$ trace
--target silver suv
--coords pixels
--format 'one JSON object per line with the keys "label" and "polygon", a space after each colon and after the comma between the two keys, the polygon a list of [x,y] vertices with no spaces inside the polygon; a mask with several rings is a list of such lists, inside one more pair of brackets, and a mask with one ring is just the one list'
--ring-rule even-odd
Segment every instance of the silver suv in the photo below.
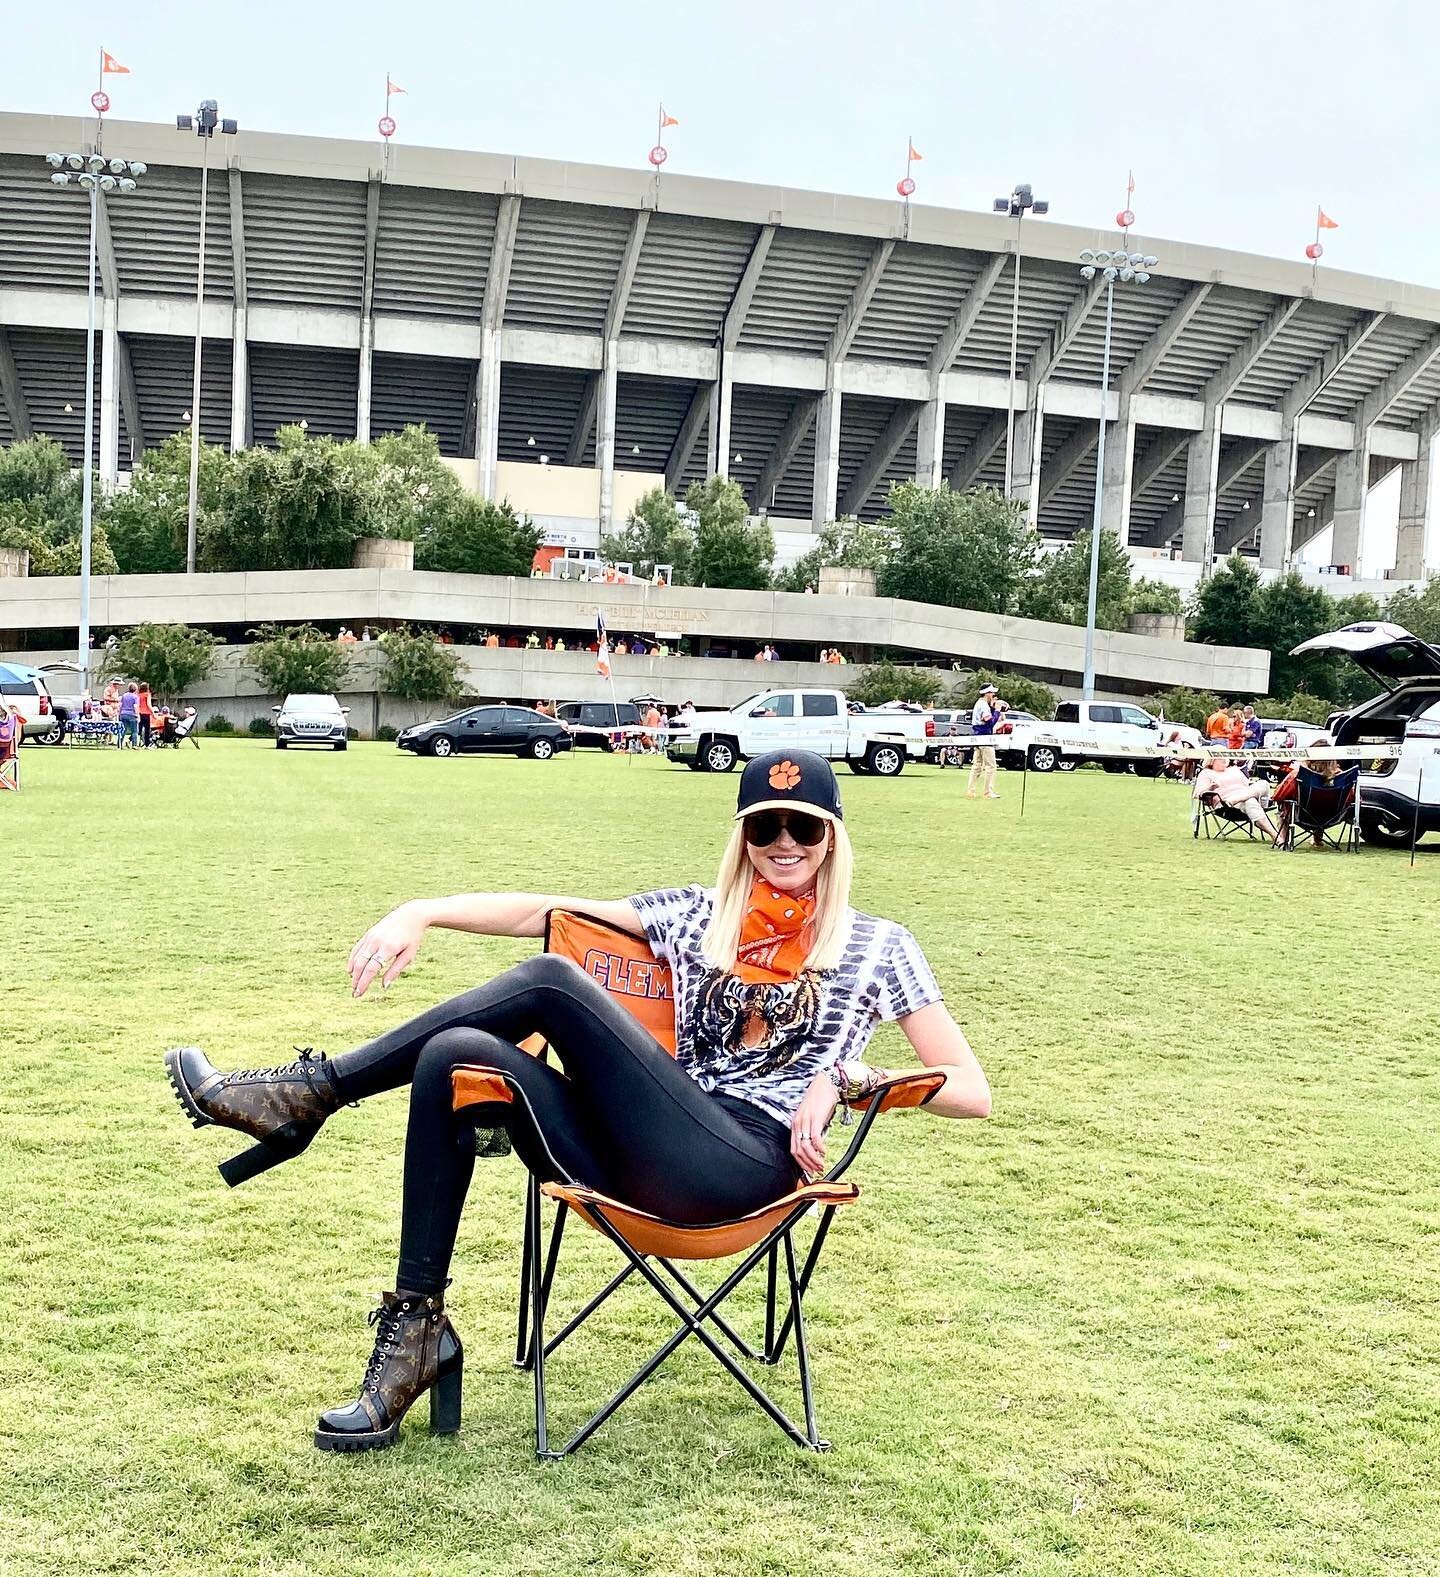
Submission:
{"label": "silver suv", "polygon": [[64,712],[56,706],[41,670],[27,665],[0,663],[0,705],[13,705],[19,710],[23,723],[23,736],[26,740],[46,744],[60,744],[64,736]]}
{"label": "silver suv", "polygon": [[346,750],[348,741],[347,730],[348,708],[342,708],[334,695],[292,694],[287,697],[283,705],[272,708],[276,715],[275,726],[276,748],[283,750],[292,745],[323,745],[336,750]]}

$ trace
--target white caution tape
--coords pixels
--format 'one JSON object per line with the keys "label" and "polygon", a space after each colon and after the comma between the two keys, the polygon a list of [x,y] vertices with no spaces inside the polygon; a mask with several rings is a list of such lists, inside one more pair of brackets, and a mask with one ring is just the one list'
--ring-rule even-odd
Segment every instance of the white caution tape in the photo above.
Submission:
{"label": "white caution tape", "polygon": [[1075,756],[1093,755],[1111,757],[1123,756],[1152,759],[1199,760],[1223,757],[1241,761],[1292,761],[1339,760],[1366,761],[1399,759],[1402,748],[1399,743],[1378,743],[1347,746],[1315,746],[1232,749],[1223,745],[1145,744],[1122,742],[1103,742],[1093,737],[1070,736],[1063,738],[1050,734],[1030,734],[1025,743],[1053,748]]}

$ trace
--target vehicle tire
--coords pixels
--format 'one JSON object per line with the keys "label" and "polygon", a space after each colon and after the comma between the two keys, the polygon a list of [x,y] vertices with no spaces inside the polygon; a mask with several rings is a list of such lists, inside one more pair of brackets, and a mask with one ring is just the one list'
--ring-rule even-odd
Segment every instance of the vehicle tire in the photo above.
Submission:
{"label": "vehicle tire", "polygon": [[900,774],[905,764],[905,754],[902,748],[891,744],[880,743],[871,745],[864,759],[867,772],[880,777],[893,777]]}
{"label": "vehicle tire", "polygon": [[1165,765],[1164,761],[1147,761],[1137,761],[1134,765],[1134,773],[1142,778],[1155,779],[1162,775]]}
{"label": "vehicle tire", "polygon": [[333,748],[337,751],[345,751],[348,747],[348,741],[339,741],[334,744]]}
{"label": "vehicle tire", "polygon": [[689,769],[694,772],[703,772],[707,770],[705,763],[702,757],[698,754],[686,762]]}
{"label": "vehicle tire", "polygon": [[1080,760],[1060,755],[1055,764],[1056,770],[1067,773],[1076,771],[1081,764]]}
{"label": "vehicle tire", "polygon": [[56,716],[51,727],[43,733],[26,736],[30,742],[46,745],[58,745],[62,743],[64,738],[64,720]]}
{"label": "vehicle tire", "polygon": [[871,769],[866,759],[848,758],[847,763],[853,774],[860,775],[869,775]]}
{"label": "vehicle tire", "polygon": [[448,758],[454,753],[454,743],[449,737],[442,734],[434,737],[429,743],[429,752],[432,756],[440,758]]}
{"label": "vehicle tire", "polygon": [[282,739],[276,738],[276,750],[286,750],[288,742]]}
{"label": "vehicle tire", "polygon": [[1363,817],[1361,821],[1361,835],[1364,841],[1377,847],[1394,850],[1409,849],[1414,841],[1414,821],[1406,822],[1399,816],[1388,812]]}
{"label": "vehicle tire", "polygon": [[732,741],[725,739],[710,739],[704,746],[702,751],[706,770],[722,774],[732,771],[738,759],[738,752]]}
{"label": "vehicle tire", "polygon": [[1059,768],[1063,759],[1056,748],[1048,745],[1037,745],[1031,747],[1029,754],[1029,770],[1043,774],[1052,772]]}
{"label": "vehicle tire", "polygon": [[598,742],[600,750],[605,753],[615,753],[615,746],[612,740],[607,737],[602,737]]}
{"label": "vehicle tire", "polygon": [[539,761],[545,761],[551,759],[555,753],[555,749],[553,741],[547,737],[541,737],[532,741],[526,752],[530,758]]}
{"label": "vehicle tire", "polygon": [[1119,775],[1127,772],[1128,768],[1127,763],[1106,760],[1102,762],[1102,766],[1105,773],[1113,775]]}

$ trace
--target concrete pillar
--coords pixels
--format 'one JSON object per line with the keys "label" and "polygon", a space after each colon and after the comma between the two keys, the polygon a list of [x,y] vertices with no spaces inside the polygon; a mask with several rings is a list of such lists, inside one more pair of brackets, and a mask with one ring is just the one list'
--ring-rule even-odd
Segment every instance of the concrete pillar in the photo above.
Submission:
{"label": "concrete pillar", "polygon": [[249,447],[251,442],[250,397],[250,384],[248,362],[247,309],[238,305],[235,310],[232,340],[232,375],[230,441],[232,453]]}
{"label": "concrete pillar", "polygon": [[817,530],[836,518],[838,501],[839,463],[842,399],[835,367],[832,367],[817,410],[812,508],[812,523]]}
{"label": "concrete pillar", "polygon": [[476,447],[479,492],[482,497],[494,501],[498,460],[501,366],[500,333],[498,329],[482,329],[482,348],[477,384]]}
{"label": "concrete pillar", "polygon": [[1192,435],[1188,445],[1186,480],[1183,509],[1182,552],[1184,561],[1202,564],[1202,577],[1208,573],[1215,549],[1215,519],[1218,491],[1218,471],[1220,454],[1219,409],[1217,405],[1206,408],[1204,428]]}
{"label": "concrete pillar", "polygon": [[1130,506],[1133,486],[1136,422],[1130,413],[1128,402],[1122,402],[1119,420],[1111,424],[1106,434],[1101,520],[1102,530],[1114,531],[1122,545],[1128,545]]}
{"label": "concrete pillar", "polygon": [[1295,429],[1293,422],[1287,422],[1278,441],[1271,445],[1266,452],[1260,534],[1260,560],[1263,567],[1282,571],[1289,567],[1294,539],[1294,485],[1296,458]]}
{"label": "concrete pillar", "polygon": [[1042,385],[1037,391],[1034,404],[1015,415],[1015,457],[1012,469],[1013,498],[1024,506],[1027,522],[1033,528],[1037,526],[1040,491],[1040,470],[1043,447],[1044,410]]}
{"label": "concrete pillar", "polygon": [[108,294],[102,301],[102,342],[101,349],[98,471],[102,484],[112,488],[118,480],[119,462],[119,393],[120,351],[118,327],[118,301]]}
{"label": "concrete pillar", "polygon": [[1425,548],[1432,475],[1433,454],[1431,440],[1423,434],[1416,460],[1402,462],[1397,532],[1395,575],[1397,579],[1422,580],[1425,572]]}
{"label": "concrete pillar", "polygon": [[945,400],[942,396],[929,399],[920,409],[917,441],[916,482],[925,487],[938,488],[943,475],[943,455],[945,439]]}
{"label": "concrete pillar", "polygon": [[733,406],[733,381],[722,366],[721,376],[715,387],[710,422],[710,473],[715,476],[727,478],[731,461],[731,426]]}
{"label": "concrete pillar", "polygon": [[1370,458],[1370,438],[1367,430],[1358,448],[1341,456],[1336,465],[1331,563],[1349,565],[1353,574],[1358,574],[1362,557],[1365,503],[1368,490]]}
{"label": "concrete pillar", "polygon": [[611,341],[606,344],[604,365],[600,377],[596,419],[596,463],[600,473],[599,525],[603,534],[612,530],[614,487],[616,420],[616,404],[618,384],[617,354],[619,342]]}
{"label": "concrete pillar", "polygon": [[359,443],[368,444],[370,440],[372,387],[373,339],[373,317],[367,314],[361,318],[356,416],[356,438]]}

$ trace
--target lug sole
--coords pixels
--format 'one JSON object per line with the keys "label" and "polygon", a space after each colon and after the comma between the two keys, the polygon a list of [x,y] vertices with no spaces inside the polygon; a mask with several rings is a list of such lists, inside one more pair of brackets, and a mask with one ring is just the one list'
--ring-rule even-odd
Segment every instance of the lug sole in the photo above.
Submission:
{"label": "lug sole", "polygon": [[196,1129],[213,1124],[213,1120],[200,1109],[191,1094],[180,1067],[181,1048],[172,1048],[164,1054],[167,1076],[177,1103]]}
{"label": "lug sole", "polygon": [[388,1448],[396,1442],[401,1420],[396,1420],[384,1430],[351,1434],[345,1434],[319,1429],[315,1430],[314,1443],[316,1448],[325,1451],[352,1453]]}

